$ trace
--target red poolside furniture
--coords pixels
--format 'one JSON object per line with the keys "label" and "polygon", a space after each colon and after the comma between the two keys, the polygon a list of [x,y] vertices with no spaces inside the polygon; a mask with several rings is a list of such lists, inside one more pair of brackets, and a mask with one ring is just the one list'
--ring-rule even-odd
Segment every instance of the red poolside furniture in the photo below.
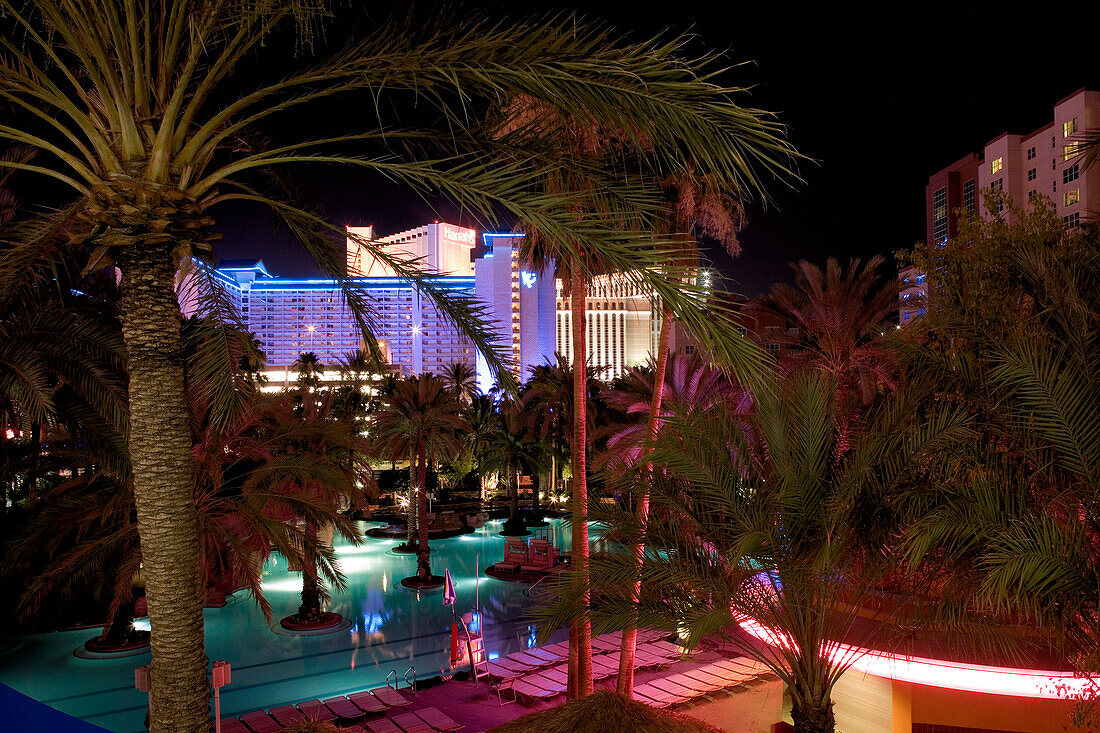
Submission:
{"label": "red poolside furniture", "polygon": [[542,660],[546,664],[553,664],[561,661],[565,656],[543,648],[534,647],[526,650],[526,653]]}
{"label": "red poolside furniture", "polygon": [[240,720],[254,733],[275,733],[283,727],[276,721],[266,711],[254,711],[240,717]]}
{"label": "red poolside furniture", "polygon": [[283,705],[270,709],[270,714],[281,726],[286,727],[305,720],[305,716],[293,705]]}
{"label": "red poolside furniture", "polygon": [[385,713],[389,708],[379,698],[375,696],[368,690],[349,695],[348,699],[364,713],[369,714]]}
{"label": "red poolside furniture", "polygon": [[504,550],[504,559],[494,565],[495,569],[514,572],[519,570],[522,565],[527,563],[528,557],[527,544],[521,539],[512,538],[507,540]]}
{"label": "red poolside furniture", "polygon": [[436,730],[442,733],[452,733],[466,726],[456,722],[443,712],[437,708],[432,707],[414,711],[422,720]]}
{"label": "red poolside furniture", "polygon": [[436,733],[434,728],[414,713],[405,713],[391,717],[392,721],[406,733]]}
{"label": "red poolside furniture", "polygon": [[322,702],[337,718],[347,720],[353,720],[362,717],[365,713],[345,696],[338,696],[326,699]]}
{"label": "red poolside furniture", "polygon": [[319,700],[311,700],[302,703],[298,703],[297,707],[308,719],[321,722],[330,722],[337,717]]}
{"label": "red poolside furniture", "polygon": [[548,660],[540,656],[525,651],[521,651],[506,655],[506,659],[510,661],[529,666],[533,668],[539,668],[555,663],[560,660],[556,659]]}
{"label": "red poolside furniture", "polygon": [[249,729],[240,721],[236,718],[223,718],[220,725],[222,733],[249,733]]}
{"label": "red poolside furniture", "polygon": [[373,689],[370,692],[389,708],[396,707],[406,708],[412,703],[409,699],[393,688],[387,686]]}
{"label": "red poolside furniture", "polygon": [[521,564],[521,570],[535,572],[550,572],[556,564],[557,556],[556,548],[545,539],[532,539],[525,562]]}
{"label": "red poolside furniture", "polygon": [[662,708],[678,703],[685,702],[688,698],[672,694],[648,684],[634,686],[633,693],[642,702],[653,707]]}
{"label": "red poolside furniture", "polygon": [[378,718],[380,719],[369,720],[365,722],[365,730],[369,730],[373,733],[404,733],[397,725],[387,718]]}

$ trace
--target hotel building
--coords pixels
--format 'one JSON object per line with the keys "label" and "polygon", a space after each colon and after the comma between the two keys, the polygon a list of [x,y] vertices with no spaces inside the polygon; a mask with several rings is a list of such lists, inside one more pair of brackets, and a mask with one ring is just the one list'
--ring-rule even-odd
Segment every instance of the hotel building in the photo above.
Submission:
{"label": "hotel building", "polygon": [[[958,234],[959,214],[988,216],[980,198],[983,190],[1003,190],[1017,204],[1027,209],[1036,198],[1043,196],[1050,200],[1069,229],[1085,220],[1087,211],[1100,208],[1100,167],[1082,168],[1078,149],[1086,131],[1100,128],[1100,92],[1081,89],[1054,104],[1052,122],[1026,135],[1003,133],[986,144],[982,152],[970,154],[932,175],[926,187],[926,236],[929,243],[943,244]],[[917,316],[920,309],[906,308],[906,300],[913,301],[915,292],[925,296],[923,282],[916,282],[917,273],[902,270],[899,322],[905,324]]]}
{"label": "hotel building", "polygon": [[[402,374],[438,373],[451,364],[464,363],[477,370],[479,387],[486,391],[493,385],[487,363],[465,336],[404,278],[361,246],[364,238],[383,245],[395,258],[415,259],[419,267],[436,274],[435,286],[476,298],[496,332],[494,343],[512,374],[521,381],[534,366],[552,359],[555,350],[572,359],[570,298],[550,266],[539,272],[520,263],[521,234],[482,234],[484,254],[472,260],[477,233],[472,229],[438,222],[377,239],[372,227],[349,227],[345,253],[349,277],[369,305],[372,331],[393,370]],[[258,260],[222,262],[213,275],[265,352],[270,382],[284,385],[294,378],[291,368],[302,352],[313,352],[323,365],[332,365],[363,345],[359,329],[337,283],[331,279],[276,277]],[[588,358],[606,380],[621,375],[626,368],[644,363],[657,346],[661,315],[638,288],[621,276],[602,276],[589,283],[586,309]],[[188,315],[196,311],[194,300],[180,296],[182,310]]]}

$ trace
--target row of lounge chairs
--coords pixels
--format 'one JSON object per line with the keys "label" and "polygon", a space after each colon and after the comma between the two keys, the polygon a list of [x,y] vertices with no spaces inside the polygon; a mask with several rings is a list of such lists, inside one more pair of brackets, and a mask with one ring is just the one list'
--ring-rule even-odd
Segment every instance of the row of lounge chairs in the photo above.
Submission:
{"label": "row of lounge chairs", "polygon": [[[564,661],[568,655],[568,643],[559,643],[511,654],[488,663],[486,670],[490,679],[496,686],[499,704],[504,704],[504,692],[510,692],[513,700],[529,705],[541,700],[550,699],[565,691],[568,677]],[[667,666],[683,654],[678,646],[660,640],[661,632],[647,630],[640,631],[634,666],[639,669]],[[619,634],[606,634],[593,638],[593,678],[597,681],[616,675],[619,663]]]}
{"label": "row of lounge chairs", "polygon": [[[488,675],[496,685],[499,704],[504,704],[504,692],[511,691],[512,700],[528,705],[555,697],[565,691],[568,682],[567,665],[562,663],[568,653],[567,642],[560,643],[507,655],[488,664]],[[753,683],[770,674],[766,666],[744,657],[716,661],[694,669],[658,678],[634,687],[636,700],[654,707],[663,708],[715,692]],[[644,629],[639,634],[635,655],[635,669],[656,669],[668,666],[683,656],[683,651],[679,646],[660,639],[661,633]],[[593,638],[593,679],[599,681],[616,675],[619,667],[620,638],[618,634],[606,634]]]}
{"label": "row of lounge chairs", "polygon": [[[221,733],[275,733],[285,727],[308,720],[324,722],[354,722],[371,715],[384,715],[394,708],[407,709],[412,701],[398,690],[387,686],[343,696],[301,702],[296,705],[284,705],[273,708],[269,711],[255,711],[236,718],[226,718],[221,721]],[[398,727],[389,727],[389,720],[367,722],[369,729],[378,733],[414,733],[434,733],[440,731],[455,731],[462,727],[436,708],[431,708],[393,717],[393,721]],[[401,720],[408,723],[408,727],[402,725]],[[373,727],[376,722],[380,727]]]}
{"label": "row of lounge chairs", "polygon": [[652,680],[634,687],[635,699],[653,707],[663,708],[712,693],[738,686],[746,686],[770,674],[766,667],[744,657],[716,661],[698,668]]}

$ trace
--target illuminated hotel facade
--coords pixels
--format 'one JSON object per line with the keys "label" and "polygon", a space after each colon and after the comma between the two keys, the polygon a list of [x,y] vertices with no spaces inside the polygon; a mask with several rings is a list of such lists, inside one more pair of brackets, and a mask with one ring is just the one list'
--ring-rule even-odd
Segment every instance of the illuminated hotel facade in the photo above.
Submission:
{"label": "illuminated hotel facade", "polygon": [[[439,288],[477,299],[495,332],[494,345],[509,371],[521,382],[534,366],[551,361],[556,351],[572,359],[570,298],[550,266],[538,272],[520,262],[521,234],[482,234],[483,255],[473,260],[477,233],[471,229],[438,222],[377,239],[372,227],[350,227],[346,247],[347,274],[368,305],[374,335],[392,370],[402,374],[439,373],[452,364],[465,364],[477,371],[479,387],[486,392],[493,384],[486,361],[463,334],[405,279],[358,244],[364,238],[384,246],[387,253],[406,260],[415,259],[420,268],[439,274],[432,281]],[[313,352],[323,365],[334,365],[364,345],[356,322],[339,286],[332,279],[276,277],[258,260],[222,262],[213,275],[263,349],[271,382],[288,382],[294,378],[291,368],[301,353]],[[601,276],[587,285],[587,356],[605,380],[621,375],[626,368],[644,363],[655,348],[660,329],[659,316],[645,295],[623,277]],[[181,296],[181,306],[186,316],[196,311],[194,302]]]}

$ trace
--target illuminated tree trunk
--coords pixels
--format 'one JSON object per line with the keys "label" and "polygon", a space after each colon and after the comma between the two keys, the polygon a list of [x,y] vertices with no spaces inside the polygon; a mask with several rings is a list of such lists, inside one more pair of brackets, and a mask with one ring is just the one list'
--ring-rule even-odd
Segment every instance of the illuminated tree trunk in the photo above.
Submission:
{"label": "illuminated tree trunk", "polygon": [[430,551],[428,539],[428,523],[427,516],[428,512],[426,482],[426,436],[420,435],[417,452],[417,478],[419,486],[417,497],[417,513],[418,521],[417,576],[425,581],[432,576],[429,561]]}
{"label": "illuminated tree trunk", "polygon": [[[641,568],[643,560],[649,512],[650,486],[652,466],[648,459],[649,446],[655,440],[659,426],[659,418],[663,396],[668,357],[668,344],[670,336],[672,315],[667,307],[662,313],[662,320],[657,351],[657,358],[653,390],[646,433],[646,464],[641,475],[646,482],[638,498],[636,510],[640,530],[637,542],[632,549],[635,568],[637,574],[632,590],[631,598],[636,606],[641,600]],[[637,615],[635,615],[635,623],[623,631],[620,652],[620,662],[617,680],[617,692],[627,697],[633,697],[634,667],[637,639]]]}
{"label": "illuminated tree trunk", "polygon": [[584,279],[578,264],[574,264],[571,273],[571,294],[574,398],[572,524],[571,563],[583,586],[579,616],[570,625],[569,650],[569,684],[568,695],[571,700],[589,695],[593,692],[591,626],[588,614],[589,590],[588,564],[589,550],[587,515],[586,452],[587,365],[586,342],[586,295]]}
{"label": "illuminated tree trunk", "polygon": [[204,649],[203,598],[199,569],[200,553],[198,513],[194,502],[189,414],[185,393],[178,301],[174,287],[176,265],[169,246],[138,244],[122,248],[117,259],[123,274],[118,311],[128,355],[130,425],[129,450],[132,467],[136,511],[151,628],[151,669],[150,724],[153,731],[209,731],[209,690]]}

